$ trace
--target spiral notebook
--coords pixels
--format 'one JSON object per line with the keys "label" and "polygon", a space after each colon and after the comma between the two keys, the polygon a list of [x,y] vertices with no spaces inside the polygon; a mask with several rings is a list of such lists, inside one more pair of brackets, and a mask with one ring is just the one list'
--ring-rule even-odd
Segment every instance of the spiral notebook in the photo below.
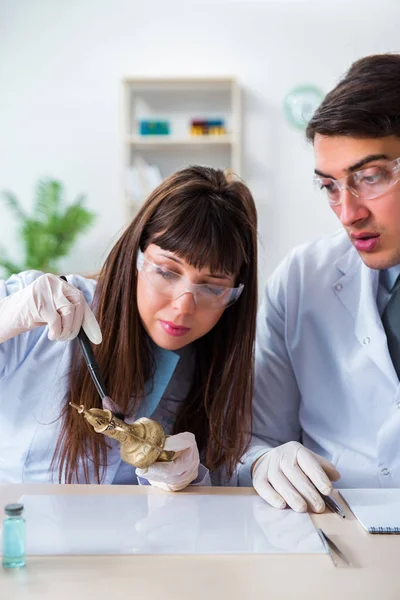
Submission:
{"label": "spiral notebook", "polygon": [[359,522],[369,533],[376,534],[400,534],[400,488],[388,488],[380,489],[340,489],[339,492]]}

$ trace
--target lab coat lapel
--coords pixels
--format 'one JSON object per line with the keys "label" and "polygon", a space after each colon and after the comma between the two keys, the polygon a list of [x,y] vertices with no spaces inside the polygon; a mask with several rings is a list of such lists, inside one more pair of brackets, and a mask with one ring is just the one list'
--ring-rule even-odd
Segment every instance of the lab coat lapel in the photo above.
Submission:
{"label": "lab coat lapel", "polygon": [[379,271],[367,267],[352,248],[348,253],[337,262],[336,266],[341,273],[341,277],[336,280],[333,287],[334,292],[337,298],[345,307],[352,316],[355,322],[355,335],[369,357],[390,379],[397,382],[397,378],[388,350],[386,337],[378,310],[376,301],[379,278]]}

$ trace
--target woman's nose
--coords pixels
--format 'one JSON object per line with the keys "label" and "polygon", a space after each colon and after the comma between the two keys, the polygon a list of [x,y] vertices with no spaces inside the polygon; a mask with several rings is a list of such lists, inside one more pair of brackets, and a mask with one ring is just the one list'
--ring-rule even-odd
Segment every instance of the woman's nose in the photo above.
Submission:
{"label": "woman's nose", "polygon": [[194,296],[192,292],[187,291],[182,293],[179,297],[174,299],[172,302],[172,304],[176,311],[183,314],[192,314],[196,309],[196,302]]}

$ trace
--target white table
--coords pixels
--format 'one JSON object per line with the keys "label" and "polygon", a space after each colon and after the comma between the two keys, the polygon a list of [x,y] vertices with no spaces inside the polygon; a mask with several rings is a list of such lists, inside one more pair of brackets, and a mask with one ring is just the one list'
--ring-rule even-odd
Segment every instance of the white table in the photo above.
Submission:
{"label": "white table", "polygon": [[[0,600],[76,600],[91,599],[102,600],[137,599],[164,600],[232,599],[283,600],[311,599],[400,600],[400,535],[370,535],[362,529],[349,510],[345,508],[347,519],[342,519],[328,511],[321,515],[311,515],[315,525],[322,528],[338,545],[355,566],[351,568],[335,568],[329,555],[303,555],[139,556],[92,556],[28,557],[26,568],[13,570],[0,569]],[[161,494],[165,493],[150,487],[128,486],[62,485],[0,485],[0,506],[16,501],[24,494]],[[251,488],[202,488],[196,487],[180,492],[186,494],[255,494]]]}

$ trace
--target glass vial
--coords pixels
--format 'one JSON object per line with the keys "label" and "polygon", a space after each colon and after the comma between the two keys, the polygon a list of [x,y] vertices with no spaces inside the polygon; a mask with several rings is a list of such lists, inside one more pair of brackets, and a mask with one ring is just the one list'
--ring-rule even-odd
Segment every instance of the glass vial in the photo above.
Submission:
{"label": "glass vial", "polygon": [[2,565],[6,568],[13,568],[25,566],[25,520],[22,516],[23,508],[23,504],[9,504],[5,506],[5,512],[6,516],[3,521],[3,552]]}

